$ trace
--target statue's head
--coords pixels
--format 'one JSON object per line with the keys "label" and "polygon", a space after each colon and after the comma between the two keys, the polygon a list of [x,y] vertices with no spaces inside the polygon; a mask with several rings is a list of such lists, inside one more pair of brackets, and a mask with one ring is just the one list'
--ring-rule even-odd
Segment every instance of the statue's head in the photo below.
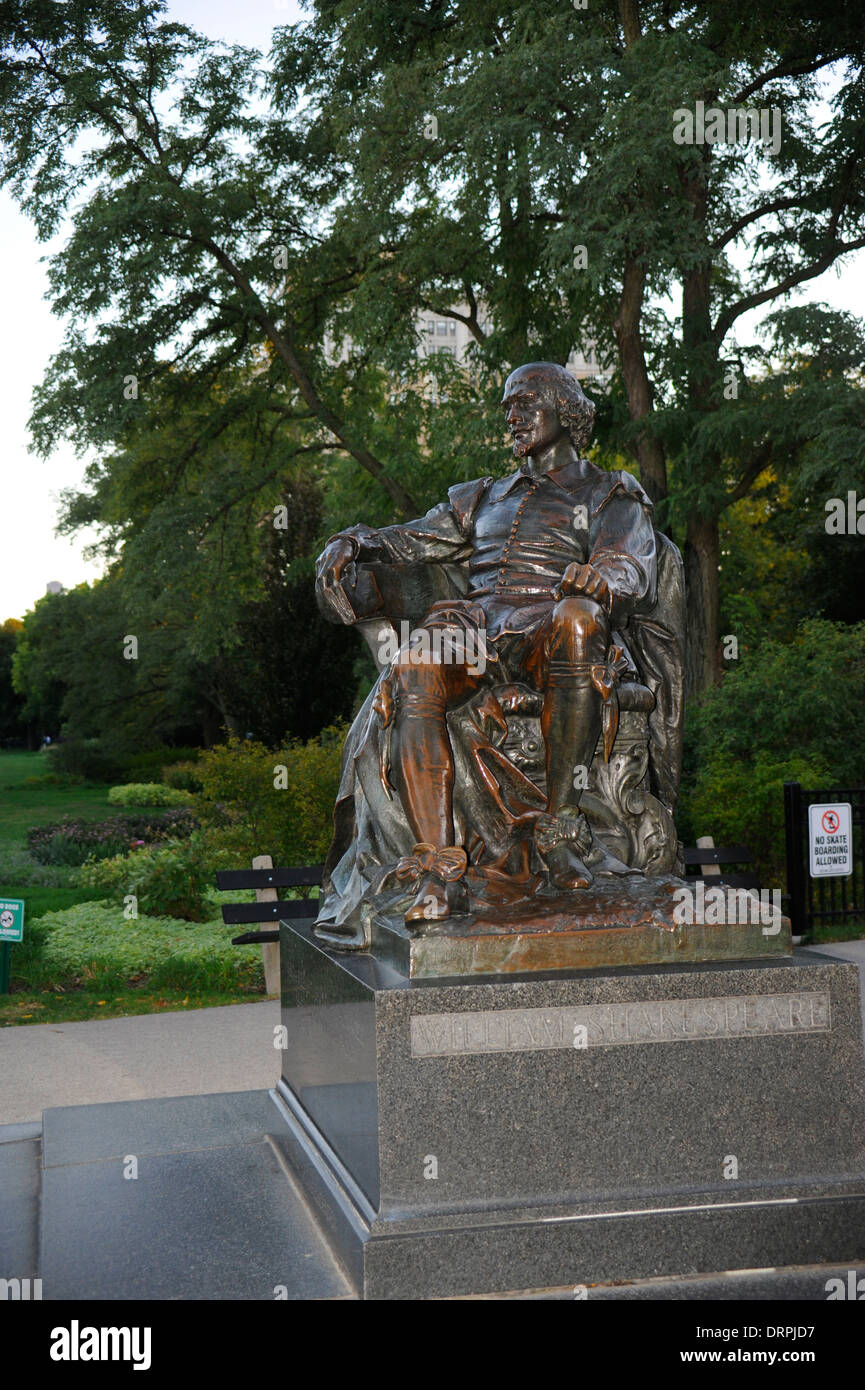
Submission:
{"label": "statue's head", "polygon": [[518,459],[554,441],[556,436],[567,435],[576,450],[584,449],[590,439],[595,416],[594,402],[584,395],[576,378],[554,361],[529,361],[508,375],[502,399],[506,419],[515,437],[513,451]]}
{"label": "statue's head", "polygon": [[520,458],[554,442],[557,437],[567,435],[577,451],[584,448],[591,436],[595,412],[595,404],[586,397],[576,379],[564,368],[554,363],[527,363],[510,374],[505,384],[502,402],[508,423],[514,435],[514,455]]}

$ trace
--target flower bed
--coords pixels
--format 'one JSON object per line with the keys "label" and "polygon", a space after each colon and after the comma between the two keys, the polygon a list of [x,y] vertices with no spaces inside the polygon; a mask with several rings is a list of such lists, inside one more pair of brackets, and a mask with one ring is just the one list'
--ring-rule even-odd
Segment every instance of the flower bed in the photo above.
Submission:
{"label": "flower bed", "polygon": [[197,826],[197,819],[188,808],[176,808],[148,814],[120,815],[103,821],[73,820],[32,828],[27,835],[28,848],[34,859],[43,864],[76,866],[84,864],[89,858],[104,859],[125,853],[140,843],[153,844],[165,840],[187,838]]}

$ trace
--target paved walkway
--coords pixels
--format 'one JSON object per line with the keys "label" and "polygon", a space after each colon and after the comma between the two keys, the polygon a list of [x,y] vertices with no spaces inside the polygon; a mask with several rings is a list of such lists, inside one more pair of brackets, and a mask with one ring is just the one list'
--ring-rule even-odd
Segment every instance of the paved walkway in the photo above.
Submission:
{"label": "paved walkway", "polygon": [[257,1003],[81,1022],[20,1026],[0,1030],[0,1125],[41,1120],[42,1111],[49,1107],[262,1089],[274,1085],[279,1076],[281,1053],[273,1047],[274,1029],[280,1021],[278,1000]]}

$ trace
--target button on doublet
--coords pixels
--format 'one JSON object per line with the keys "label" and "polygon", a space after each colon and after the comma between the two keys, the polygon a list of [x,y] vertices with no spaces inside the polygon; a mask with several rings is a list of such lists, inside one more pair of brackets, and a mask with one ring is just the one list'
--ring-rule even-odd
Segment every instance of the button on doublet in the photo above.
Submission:
{"label": "button on doublet", "polygon": [[496,588],[496,592],[500,592],[507,574],[507,565],[513,543],[516,537],[523,511],[528,500],[537,486],[539,480],[531,478],[528,488],[520,501],[514,516],[509,535],[502,550],[501,561]]}

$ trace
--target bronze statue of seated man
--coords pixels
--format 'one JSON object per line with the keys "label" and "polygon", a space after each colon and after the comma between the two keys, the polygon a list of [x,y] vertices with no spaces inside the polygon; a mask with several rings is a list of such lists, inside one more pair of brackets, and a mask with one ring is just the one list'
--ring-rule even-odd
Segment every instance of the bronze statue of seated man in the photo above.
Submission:
{"label": "bronze statue of seated man", "polygon": [[[355,821],[350,856],[346,854],[346,824],[341,829],[342,881],[399,850],[395,873],[416,883],[416,894],[404,917],[409,926],[466,910],[464,876],[469,860],[467,813],[461,811],[464,844],[455,830],[454,789],[458,763],[447,717],[483,689],[491,693],[483,708],[498,725],[535,691],[545,749],[546,805],[531,812],[534,862],[542,867],[546,891],[581,892],[593,881],[586,859],[592,836],[579,804],[600,736],[608,759],[617,725],[616,682],[629,663],[611,635],[654,608],[657,594],[658,546],[649,498],[629,472],[602,470],[580,454],[592,431],[594,408],[570,373],[556,364],[534,363],[518,368],[507,379],[502,403],[520,468],[498,482],[488,477],[451,487],[448,498],[418,520],[373,530],[360,524],[330,539],[317,564],[317,588],[322,608],[337,621],[356,620],[345,594],[356,584],[358,564],[456,563],[468,577],[466,594],[433,604],[420,626],[428,638],[402,647],[383,674],[347,752],[347,761],[359,769],[364,742],[379,741],[380,789],[359,773],[368,826],[382,818],[382,844],[364,846]],[[473,836],[473,862],[484,862],[484,846]],[[346,766],[341,801],[348,799],[352,774]],[[400,825],[405,823],[413,843],[401,844]],[[335,847],[340,840],[340,807],[337,803]],[[485,795],[483,768],[477,796]]]}

